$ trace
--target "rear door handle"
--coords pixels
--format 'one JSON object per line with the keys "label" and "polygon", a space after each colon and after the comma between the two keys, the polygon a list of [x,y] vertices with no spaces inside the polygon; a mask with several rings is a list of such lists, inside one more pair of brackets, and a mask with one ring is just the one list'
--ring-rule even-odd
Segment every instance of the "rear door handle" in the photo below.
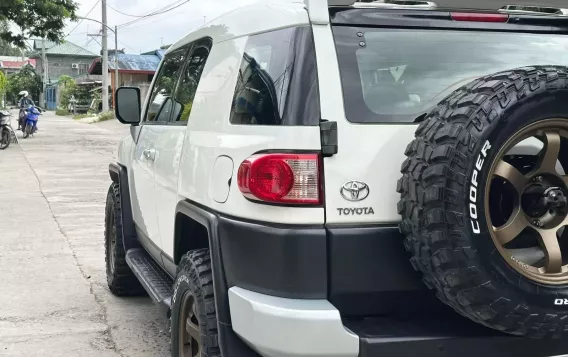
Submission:
{"label": "rear door handle", "polygon": [[154,161],[155,159],[156,154],[156,150],[154,149],[145,149],[143,152],[144,157],[148,160],[150,161]]}

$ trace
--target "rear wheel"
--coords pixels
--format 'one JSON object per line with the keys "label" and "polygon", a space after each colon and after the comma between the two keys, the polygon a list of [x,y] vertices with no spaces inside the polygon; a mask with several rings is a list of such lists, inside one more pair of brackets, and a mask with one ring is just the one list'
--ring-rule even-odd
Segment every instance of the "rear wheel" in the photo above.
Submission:
{"label": "rear wheel", "polygon": [[412,265],[423,273],[425,283],[436,291],[439,298],[460,313],[479,323],[508,333],[533,337],[560,337],[568,332],[568,229],[568,119],[568,69],[564,67],[531,67],[495,74],[475,81],[453,93],[438,106],[417,129],[416,138],[407,148],[407,159],[402,167],[403,176],[398,186],[401,197],[399,212],[402,216],[401,231],[406,235],[405,246],[412,254]]}
{"label": "rear wheel", "polygon": [[221,355],[218,343],[217,321],[213,287],[213,282],[209,249],[201,249],[187,253],[182,259],[178,267],[178,272],[174,287],[172,314],[172,357],[217,357]]}
{"label": "rear wheel", "polygon": [[3,128],[0,134],[0,150],[4,150],[8,148],[11,142],[11,133],[9,129],[5,128]]}
{"label": "rear wheel", "polygon": [[25,124],[25,126],[23,132],[23,136],[24,138],[28,138],[32,133],[32,128],[34,127],[30,124]]}

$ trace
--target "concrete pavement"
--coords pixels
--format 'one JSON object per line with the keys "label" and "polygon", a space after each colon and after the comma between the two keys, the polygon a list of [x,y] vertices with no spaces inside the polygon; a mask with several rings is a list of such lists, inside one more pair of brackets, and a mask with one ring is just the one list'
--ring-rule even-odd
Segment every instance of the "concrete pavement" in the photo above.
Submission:
{"label": "concrete pavement", "polygon": [[110,293],[106,284],[104,253],[104,211],[106,195],[109,184],[108,165],[116,156],[117,143],[120,137],[128,134],[128,128],[116,123],[83,124],[70,119],[47,113],[41,117],[39,125],[40,130],[33,138],[22,140],[19,131],[20,145],[13,144],[6,151],[0,151],[0,276],[0,356],[169,356],[169,336],[166,331],[166,320],[148,298],[117,298]]}

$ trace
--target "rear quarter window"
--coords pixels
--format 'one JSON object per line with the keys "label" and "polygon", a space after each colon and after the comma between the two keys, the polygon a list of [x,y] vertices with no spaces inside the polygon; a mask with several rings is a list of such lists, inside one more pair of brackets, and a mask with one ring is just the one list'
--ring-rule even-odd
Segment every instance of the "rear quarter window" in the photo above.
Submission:
{"label": "rear quarter window", "polygon": [[316,59],[312,33],[310,27],[295,27],[269,32],[249,37],[242,60],[231,108],[230,123],[240,125],[286,125],[290,126],[303,125],[318,125],[320,117]]}

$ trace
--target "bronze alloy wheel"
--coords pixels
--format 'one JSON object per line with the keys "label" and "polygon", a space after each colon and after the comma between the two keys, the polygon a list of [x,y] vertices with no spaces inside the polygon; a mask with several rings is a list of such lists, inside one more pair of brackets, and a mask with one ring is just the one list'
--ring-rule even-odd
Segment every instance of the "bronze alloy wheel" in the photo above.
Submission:
{"label": "bronze alloy wheel", "polygon": [[[562,160],[562,148],[568,148],[563,142],[568,139],[568,119],[547,119],[532,124],[516,132],[504,145],[497,155],[490,169],[488,178],[492,181],[486,186],[485,213],[492,239],[499,252],[511,267],[526,277],[538,283],[555,285],[568,284],[568,244],[564,227],[568,225],[568,172],[568,168]],[[536,149],[534,154],[522,156],[510,154],[511,150],[524,141],[533,137],[543,144],[540,150]]]}
{"label": "bronze alloy wheel", "polygon": [[200,327],[199,326],[197,304],[193,296],[187,291],[181,302],[182,309],[178,328],[179,334],[179,346],[178,351],[180,351],[180,356],[185,357],[200,357],[202,356]]}
{"label": "bronze alloy wheel", "polygon": [[115,264],[116,248],[117,240],[115,231],[113,228],[115,225],[115,218],[113,213],[109,217],[107,229],[109,233],[108,242],[109,245],[108,250],[109,252],[107,261],[108,261],[110,272],[113,275],[115,271]]}

